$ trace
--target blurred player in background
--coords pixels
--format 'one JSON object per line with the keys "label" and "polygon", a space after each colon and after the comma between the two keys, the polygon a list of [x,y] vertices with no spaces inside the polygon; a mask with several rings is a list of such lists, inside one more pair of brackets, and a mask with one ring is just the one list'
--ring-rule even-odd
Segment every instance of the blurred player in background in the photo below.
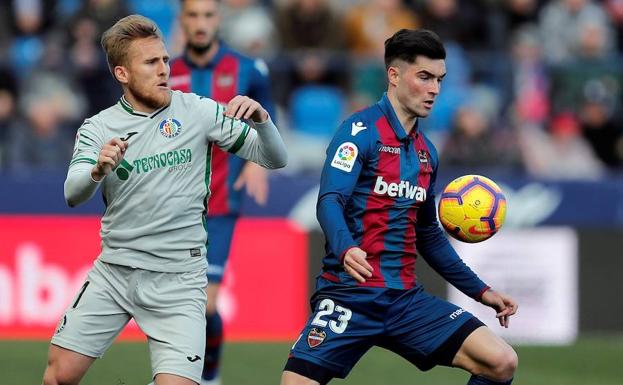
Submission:
{"label": "blurred player in background", "polygon": [[[65,198],[70,206],[75,206],[91,198],[100,184],[106,207],[101,223],[102,250],[82,287],[63,316],[52,339],[44,379],[44,385],[78,384],[95,359],[101,357],[132,317],[148,337],[153,377],[157,385],[197,385],[201,379],[205,339],[206,273],[206,233],[203,224],[210,171],[210,150],[215,146],[271,168],[284,167],[287,155],[284,144],[267,111],[257,102],[245,96],[236,96],[225,108],[208,98],[170,90],[169,85],[169,58],[159,28],[150,20],[136,14],[120,20],[103,34],[102,42],[113,77],[121,84],[123,95],[117,104],[86,120],[78,130],[72,159],[65,183]],[[258,129],[251,128],[246,120]]]}
{"label": "blurred player in background", "polygon": [[[274,117],[273,104],[271,100],[267,66],[261,59],[252,60],[226,46],[217,36],[220,20],[220,0],[181,0],[180,23],[186,39],[186,48],[184,54],[171,62],[171,87],[211,98],[225,105],[236,95],[245,95],[259,102]],[[211,194],[208,205],[207,230],[209,235],[208,256],[208,277],[206,317],[206,345],[204,367],[202,378],[204,384],[220,384],[218,371],[223,337],[223,324],[217,309],[217,297],[230,249],[235,225],[239,214],[243,188],[260,206],[266,203],[268,191],[267,172],[260,166],[213,147],[212,158],[212,175],[210,185]]]}
{"label": "blurred player in background", "polygon": [[435,203],[435,184],[438,168],[438,158],[435,148],[418,128],[418,119],[429,115],[446,72],[444,47],[437,35],[428,30],[399,30],[385,42],[385,61],[389,83],[387,92],[378,103],[353,115],[343,123],[329,146],[322,176],[317,208],[317,215],[327,241],[323,270],[317,281],[317,289],[311,300],[313,314],[292,349],[282,377],[282,385],[326,384],[333,378],[344,378],[368,349],[376,345],[394,351],[424,371],[438,365],[459,367],[472,373],[468,385],[511,384],[517,364],[517,356],[513,349],[470,313],[446,301],[426,293],[415,278],[416,253],[420,254],[441,276],[468,296],[495,310],[501,326],[508,327],[509,318],[518,308],[513,299],[490,288],[462,261],[450,244],[438,224]]}

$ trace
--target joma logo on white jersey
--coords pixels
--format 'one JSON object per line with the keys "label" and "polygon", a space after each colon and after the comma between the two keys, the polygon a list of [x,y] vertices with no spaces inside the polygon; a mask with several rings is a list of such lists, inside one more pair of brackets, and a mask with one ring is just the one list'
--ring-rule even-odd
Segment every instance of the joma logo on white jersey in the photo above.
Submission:
{"label": "joma logo on white jersey", "polygon": [[398,183],[389,183],[384,181],[382,176],[378,176],[375,183],[374,192],[380,195],[387,195],[391,197],[405,197],[409,199],[414,199],[419,202],[422,202],[426,200],[426,189],[416,185],[411,185],[409,181],[404,181],[402,180]]}

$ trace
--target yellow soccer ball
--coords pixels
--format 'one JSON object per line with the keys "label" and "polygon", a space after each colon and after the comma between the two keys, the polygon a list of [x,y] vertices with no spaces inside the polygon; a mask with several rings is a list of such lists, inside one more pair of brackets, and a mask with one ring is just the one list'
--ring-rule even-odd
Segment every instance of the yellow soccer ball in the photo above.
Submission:
{"label": "yellow soccer ball", "polygon": [[507,204],[505,196],[499,186],[488,178],[478,175],[466,175],[458,178],[449,183],[443,191],[439,201],[439,218],[442,225],[449,235],[461,241],[471,243],[481,242],[491,237],[498,232],[505,220]]}

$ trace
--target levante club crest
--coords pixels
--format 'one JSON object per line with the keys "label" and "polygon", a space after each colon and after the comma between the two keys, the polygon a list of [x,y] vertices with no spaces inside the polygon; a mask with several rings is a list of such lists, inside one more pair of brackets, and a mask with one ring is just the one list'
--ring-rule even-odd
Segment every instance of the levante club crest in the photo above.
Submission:
{"label": "levante club crest", "polygon": [[312,348],[313,348],[319,345],[323,342],[326,337],[326,333],[324,331],[316,329],[317,328],[312,328],[308,334],[307,339],[308,345]]}

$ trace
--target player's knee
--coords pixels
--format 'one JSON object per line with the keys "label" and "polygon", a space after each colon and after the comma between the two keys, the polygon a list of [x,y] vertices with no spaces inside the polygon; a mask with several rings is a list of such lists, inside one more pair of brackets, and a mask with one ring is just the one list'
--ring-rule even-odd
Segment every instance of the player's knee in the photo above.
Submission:
{"label": "player's knee", "polygon": [[214,300],[212,301],[208,300],[205,311],[208,316],[214,315],[217,311],[216,301]]}
{"label": "player's knee", "polygon": [[44,373],[43,381],[43,385],[76,385],[80,382],[68,371],[62,369],[59,365],[49,364]]}
{"label": "player's knee", "polygon": [[513,377],[516,370],[518,366],[518,357],[515,351],[509,346],[508,348],[497,354],[492,364],[493,364],[491,368],[492,370],[491,376],[495,379],[501,381],[505,381]]}

